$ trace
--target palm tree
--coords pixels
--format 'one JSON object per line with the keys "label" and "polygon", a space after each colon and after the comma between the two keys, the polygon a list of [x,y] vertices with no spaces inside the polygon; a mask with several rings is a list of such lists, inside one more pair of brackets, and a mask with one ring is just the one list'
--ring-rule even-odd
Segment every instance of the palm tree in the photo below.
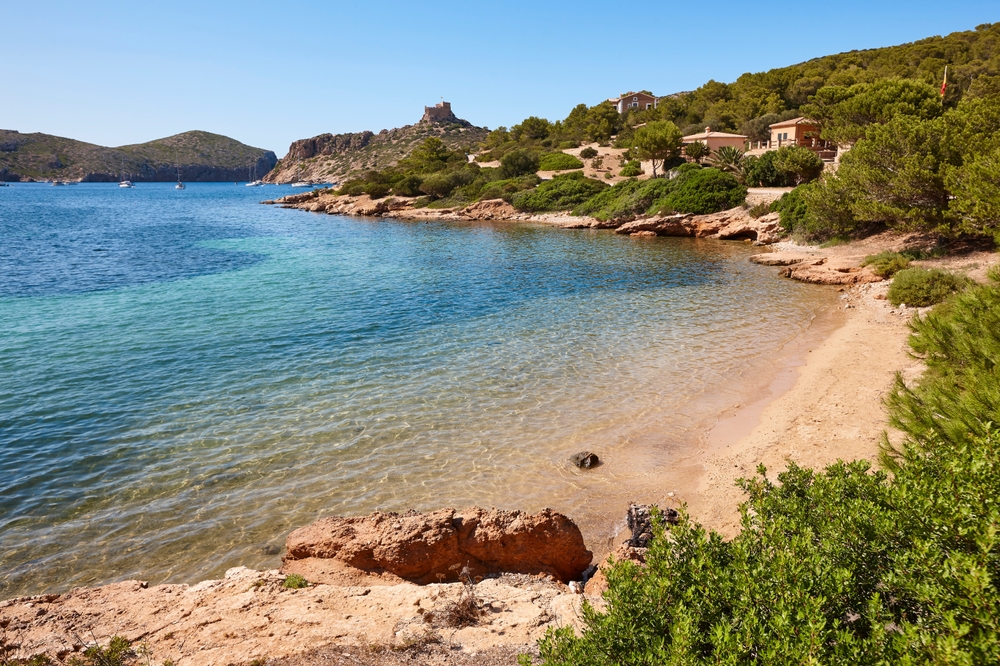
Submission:
{"label": "palm tree", "polygon": [[710,156],[709,161],[712,166],[722,171],[733,173],[742,184],[745,177],[745,165],[744,152],[733,146],[723,146],[719,148]]}

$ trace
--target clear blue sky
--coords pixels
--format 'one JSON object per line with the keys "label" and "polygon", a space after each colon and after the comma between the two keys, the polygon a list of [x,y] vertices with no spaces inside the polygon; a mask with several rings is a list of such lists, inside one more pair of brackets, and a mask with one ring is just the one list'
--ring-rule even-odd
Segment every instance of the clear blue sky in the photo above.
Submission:
{"label": "clear blue sky", "polygon": [[374,0],[354,3],[293,0],[282,2],[61,2],[0,0],[0,128],[45,132],[111,146],[140,142],[192,129],[214,131],[284,155],[291,141],[325,132],[374,131],[416,122],[425,106],[446,98],[460,117],[491,128],[515,123],[529,115],[560,119],[578,102],[592,104],[630,89],[649,89],[658,95],[696,88],[710,78],[730,82],[746,71],[760,71],[832,53],[901,43],[1000,21],[1000,2],[952,0],[797,2],[676,2],[672,0],[619,2],[397,2]]}

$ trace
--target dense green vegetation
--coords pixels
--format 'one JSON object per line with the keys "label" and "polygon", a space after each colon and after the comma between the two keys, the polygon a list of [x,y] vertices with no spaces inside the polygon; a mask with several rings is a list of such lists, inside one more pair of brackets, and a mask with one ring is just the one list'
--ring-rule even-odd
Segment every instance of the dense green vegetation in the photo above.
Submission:
{"label": "dense green vegetation", "polygon": [[519,210],[529,212],[539,212],[568,210],[590,199],[609,186],[605,183],[585,177],[579,171],[557,175],[551,180],[543,182],[534,189],[518,193],[512,197],[512,205]]}
{"label": "dense green vegetation", "polygon": [[[337,192],[350,195],[368,194],[375,198],[391,195],[414,197],[425,195],[429,198],[419,203],[438,207],[465,205],[480,200],[502,198],[519,210],[529,212],[572,210],[582,215],[593,211],[604,219],[619,219],[660,212],[709,213],[741,205],[747,192],[734,176],[678,160],[666,161],[668,165],[682,164],[669,172],[669,177],[642,182],[629,180],[612,188],[603,182],[584,177],[583,173],[575,170],[555,176],[552,180],[542,181],[534,174],[556,158],[549,155],[540,156],[529,148],[517,148],[503,154],[499,167],[483,167],[467,160],[464,151],[448,149],[440,140],[431,137],[395,166],[379,171],[367,171],[343,184]],[[676,128],[667,130],[672,148],[661,153],[669,160],[669,154],[676,151]],[[561,163],[568,169],[574,164],[582,165],[576,158],[564,153],[552,153],[569,159]],[[632,162],[631,173],[642,172],[637,163]]]}
{"label": "dense green vegetation", "polygon": [[700,214],[716,212],[741,205],[746,196],[746,189],[731,175],[712,168],[702,168],[692,163],[686,163],[669,171],[668,177],[643,181],[629,179],[616,184],[577,206],[573,211],[575,215],[588,215],[604,221],[614,220],[625,221],[643,215],[678,213]]}
{"label": "dense green vegetation", "polygon": [[[898,113],[879,115],[884,121],[863,125],[864,133],[851,150],[842,157],[840,169],[801,194],[807,208],[793,230],[818,239],[838,234],[862,234],[882,228],[931,231],[948,236],[973,235],[997,237],[1000,223],[1000,96],[964,99],[951,109],[938,103],[933,113],[926,105],[906,105],[916,113],[900,112],[897,103],[886,100]],[[853,116],[847,125],[829,125],[822,130],[836,133],[858,127],[858,116]],[[831,117],[840,116],[837,103],[827,109]],[[924,85],[925,97],[936,93]],[[841,103],[851,105],[856,96]]]}
{"label": "dense green vegetation", "polygon": [[[628,160],[651,160],[655,177],[679,164],[682,152],[698,163],[706,161],[715,168],[682,188],[678,183],[655,211],[713,212],[736,202],[742,187],[799,187],[772,207],[781,213],[782,226],[797,237],[817,241],[854,236],[886,228],[929,231],[952,236],[967,235],[996,236],[1000,227],[1000,28],[999,24],[893,47],[828,56],[794,66],[742,76],[731,85],[710,81],[696,91],[660,98],[657,108],[618,113],[609,102],[574,107],[565,119],[553,122],[533,116],[509,128],[496,128],[483,140],[477,162],[501,161],[500,169],[479,169],[458,157],[432,168],[402,163],[383,172],[366,172],[342,191],[429,196],[434,205],[460,205],[495,195],[522,202],[526,210],[547,210],[561,197],[517,195],[538,185],[528,177],[536,171],[579,168],[580,161],[559,151],[588,141],[628,148]],[[747,156],[732,148],[710,154],[702,144],[681,145],[681,136],[705,128],[746,133],[753,139],[765,139],[770,123],[804,114],[819,121],[821,138],[852,145],[837,171],[816,181],[824,166],[813,151],[791,145],[759,156]],[[608,216],[630,215],[649,198],[630,201],[632,192],[611,189],[623,195],[610,204],[601,199],[576,211],[595,210]],[[938,90],[945,64],[950,64],[950,85],[943,99]],[[639,174],[639,167],[626,162],[620,173],[627,178]],[[583,159],[600,159],[590,147],[580,153]]]}
{"label": "dense green vegetation", "polygon": [[342,184],[337,192],[351,195],[368,194],[375,199],[390,194],[410,197],[426,195],[435,201],[453,205],[467,204],[482,199],[503,198],[509,201],[517,192],[535,187],[540,181],[535,174],[539,167],[538,156],[528,151],[518,150],[506,155],[499,168],[482,168],[476,163],[469,163],[464,150],[451,150],[438,138],[432,136],[419,145],[405,158],[387,169],[366,171]]}
{"label": "dense green vegetation", "polygon": [[874,471],[868,462],[839,462],[819,472],[792,465],[773,482],[761,466],[758,477],[739,482],[749,497],[742,507],[742,531],[729,542],[695,524],[682,510],[680,523],[665,530],[658,526],[644,566],[619,561],[608,573],[607,607],[601,612],[585,604],[583,635],[577,638],[572,628],[551,630],[539,646],[546,665],[749,664],[794,663],[827,664],[987,664],[1000,659],[1000,436],[995,425],[1000,417],[1000,288],[995,282],[964,290],[912,325],[911,349],[926,361],[927,371],[914,387],[899,379],[889,401],[892,424],[905,435],[898,444],[883,443],[883,471]]}

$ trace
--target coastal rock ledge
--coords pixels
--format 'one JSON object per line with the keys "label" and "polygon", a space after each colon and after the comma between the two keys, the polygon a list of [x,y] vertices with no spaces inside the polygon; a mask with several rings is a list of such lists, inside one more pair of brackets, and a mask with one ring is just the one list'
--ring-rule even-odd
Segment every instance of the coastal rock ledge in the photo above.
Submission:
{"label": "coastal rock ledge", "polygon": [[311,581],[322,582],[327,578],[335,578],[347,568],[377,574],[385,574],[421,584],[457,581],[464,573],[471,577],[505,573],[549,575],[564,583],[579,579],[591,563],[593,554],[587,549],[578,526],[565,515],[546,509],[536,514],[472,507],[464,510],[444,509],[428,513],[412,511],[403,514],[376,512],[366,517],[328,517],[296,530],[288,536],[282,570],[287,573],[299,573]]}

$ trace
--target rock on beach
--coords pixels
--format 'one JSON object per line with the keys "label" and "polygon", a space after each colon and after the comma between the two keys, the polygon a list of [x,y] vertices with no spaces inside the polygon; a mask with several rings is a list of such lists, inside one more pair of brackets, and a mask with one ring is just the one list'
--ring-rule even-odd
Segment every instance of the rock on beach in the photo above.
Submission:
{"label": "rock on beach", "polygon": [[546,509],[536,514],[472,507],[460,511],[445,509],[427,513],[412,511],[403,514],[376,512],[366,517],[327,517],[294,531],[287,538],[283,570],[287,573],[298,573],[310,580],[322,581],[325,576],[349,568],[369,573],[386,574],[421,584],[458,580],[462,576],[473,577],[504,573],[548,575],[564,583],[580,579],[594,556],[586,547],[581,532],[575,523],[565,515]]}

